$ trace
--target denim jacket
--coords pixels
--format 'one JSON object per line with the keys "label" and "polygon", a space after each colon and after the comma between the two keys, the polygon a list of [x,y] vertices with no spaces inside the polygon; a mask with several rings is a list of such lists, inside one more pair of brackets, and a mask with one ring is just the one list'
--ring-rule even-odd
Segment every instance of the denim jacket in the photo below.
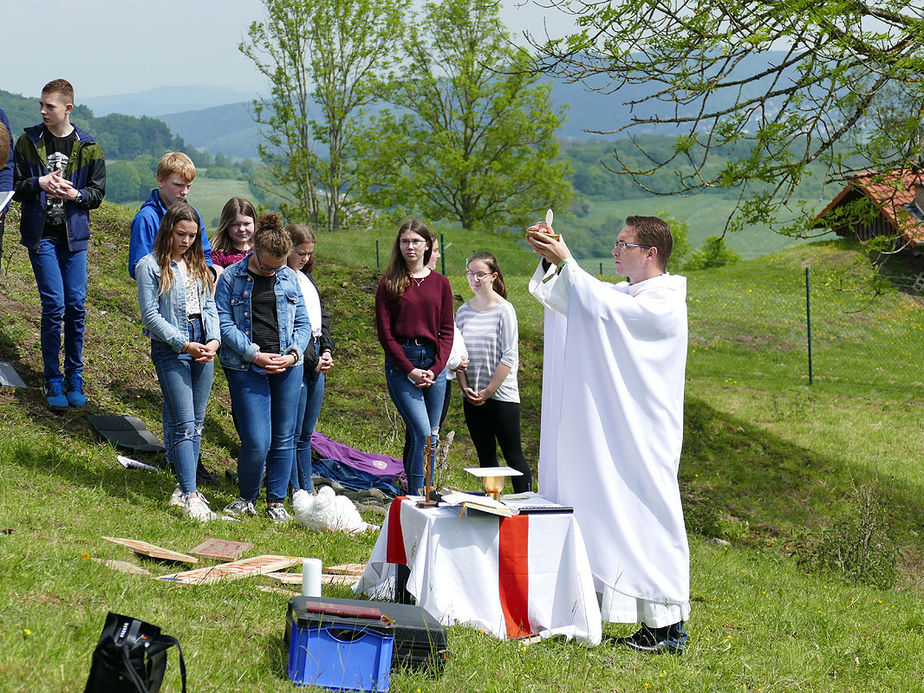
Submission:
{"label": "denim jacket", "polygon": [[[137,290],[143,325],[143,334],[147,337],[165,342],[178,354],[188,340],[185,287],[180,281],[175,281],[169,291],[158,295],[161,271],[155,255],[151,253],[141,259],[136,268]],[[214,297],[207,293],[204,284],[199,279],[199,297],[206,343],[212,340],[221,341],[221,333]],[[176,278],[180,277],[177,262],[171,262],[171,268]]]}
{"label": "denim jacket", "polygon": [[[215,296],[223,344],[218,356],[222,366],[229,369],[247,370],[260,349],[251,339],[252,331],[252,317],[251,298],[253,287],[253,280],[247,270],[249,255],[242,260],[226,268],[219,277]],[[300,363],[311,336],[311,328],[308,316],[301,298],[297,280],[292,270],[284,266],[275,273],[275,290],[281,354],[294,353]]]}

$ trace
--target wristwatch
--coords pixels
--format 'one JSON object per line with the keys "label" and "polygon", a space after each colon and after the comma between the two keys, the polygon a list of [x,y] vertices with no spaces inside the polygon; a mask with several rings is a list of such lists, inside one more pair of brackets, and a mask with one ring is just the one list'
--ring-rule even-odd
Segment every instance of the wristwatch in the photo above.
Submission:
{"label": "wristwatch", "polygon": [[74,200],[75,203],[81,203],[85,200],[82,193],[79,189],[76,194],[76,196]]}

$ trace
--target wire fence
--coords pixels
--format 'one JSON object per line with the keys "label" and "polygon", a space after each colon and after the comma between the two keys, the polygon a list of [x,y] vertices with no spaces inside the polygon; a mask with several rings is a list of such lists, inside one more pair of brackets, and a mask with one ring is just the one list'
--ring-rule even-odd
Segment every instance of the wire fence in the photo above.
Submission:
{"label": "wire fence", "polygon": [[[902,290],[874,297],[861,286],[846,291],[826,270],[771,266],[759,269],[751,265],[687,273],[690,325],[688,374],[738,381],[767,379],[792,383],[849,385],[924,393],[924,300],[914,278],[893,277],[893,284]],[[538,260],[523,239],[511,237],[471,239],[462,231],[440,233],[442,258],[437,270],[461,284],[467,258],[476,251],[488,250],[496,255],[506,277],[531,276]],[[393,231],[319,235],[317,258],[329,258],[347,264],[385,269],[395,239]],[[582,267],[608,281],[618,280],[611,261],[581,260]],[[515,299],[522,320],[531,318],[528,300]]]}
{"label": "wire fence", "polygon": [[837,384],[924,393],[924,300],[909,293],[891,292],[874,298],[861,288],[847,291],[829,281],[830,275],[824,271],[790,268],[769,268],[758,273],[722,273],[720,279],[705,271],[689,275],[690,348],[688,369],[691,373],[729,379],[760,378],[809,384]]}

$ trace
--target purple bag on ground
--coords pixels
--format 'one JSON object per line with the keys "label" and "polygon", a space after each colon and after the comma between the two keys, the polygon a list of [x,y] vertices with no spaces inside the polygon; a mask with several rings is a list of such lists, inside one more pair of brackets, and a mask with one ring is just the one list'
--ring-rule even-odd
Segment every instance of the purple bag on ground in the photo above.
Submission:
{"label": "purple bag on ground", "polygon": [[406,477],[402,461],[384,455],[359,451],[344,444],[334,441],[315,431],[312,438],[312,446],[315,452],[321,459],[313,461],[313,474],[338,481],[346,487],[356,490],[376,488],[394,495],[398,494],[397,482],[406,483]]}

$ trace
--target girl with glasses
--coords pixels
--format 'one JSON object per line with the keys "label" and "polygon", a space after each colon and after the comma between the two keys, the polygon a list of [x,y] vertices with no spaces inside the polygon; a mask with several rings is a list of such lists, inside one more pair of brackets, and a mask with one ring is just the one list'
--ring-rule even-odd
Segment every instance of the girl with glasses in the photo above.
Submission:
{"label": "girl with glasses", "polygon": [[448,279],[425,266],[431,256],[435,237],[424,223],[416,219],[405,222],[398,231],[387,268],[377,288],[375,300],[377,335],[385,353],[385,372],[388,391],[410,433],[410,443],[403,457],[409,492],[416,493],[424,486],[424,450],[428,441],[435,449],[447,380],[442,375],[453,345],[453,309],[451,288]]}
{"label": "girl with glasses", "polygon": [[253,251],[242,260],[226,268],[219,278],[216,293],[216,302],[224,347],[219,356],[227,378],[233,411],[241,441],[238,463],[238,479],[240,498],[226,507],[225,512],[235,516],[256,515],[254,502],[258,497],[265,472],[268,515],[273,522],[286,522],[293,519],[284,506],[295,453],[294,438],[298,409],[293,403],[298,401],[302,381],[304,352],[310,340],[311,327],[295,274],[286,264],[292,245],[291,237],[282,227],[279,213],[263,213],[257,220]]}
{"label": "girl with glasses", "polygon": [[151,339],[151,357],[156,370],[164,402],[164,438],[179,481],[179,493],[175,492],[171,502],[182,506],[187,517],[201,521],[216,519],[205,499],[196,489],[196,472],[206,408],[212,385],[214,370],[213,359],[221,342],[218,316],[214,300],[215,282],[205,260],[202,246],[199,213],[185,202],[179,202],[167,210],[154,240],[153,251],[138,262],[134,269],[144,334]]}
{"label": "girl with glasses", "polygon": [[461,306],[456,316],[456,324],[463,336],[469,357],[467,369],[457,374],[464,397],[463,404],[466,423],[482,467],[497,467],[497,449],[498,443],[508,465],[523,474],[511,478],[515,493],[531,491],[531,472],[522,450],[520,427],[520,403],[516,373],[518,369],[518,324],[514,307],[506,300],[507,290],[495,256],[487,252],[478,252],[469,259],[466,274],[475,297]]}

